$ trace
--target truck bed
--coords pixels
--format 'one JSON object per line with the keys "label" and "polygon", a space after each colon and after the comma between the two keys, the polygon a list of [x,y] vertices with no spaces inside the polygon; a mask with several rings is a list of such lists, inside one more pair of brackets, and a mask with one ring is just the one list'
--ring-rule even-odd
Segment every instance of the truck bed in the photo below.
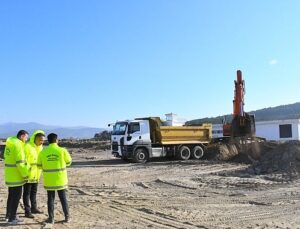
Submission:
{"label": "truck bed", "polygon": [[160,138],[161,143],[165,145],[172,144],[192,144],[207,143],[211,141],[212,135],[212,125],[210,124],[204,124],[200,126],[160,126],[160,132],[161,140]]}

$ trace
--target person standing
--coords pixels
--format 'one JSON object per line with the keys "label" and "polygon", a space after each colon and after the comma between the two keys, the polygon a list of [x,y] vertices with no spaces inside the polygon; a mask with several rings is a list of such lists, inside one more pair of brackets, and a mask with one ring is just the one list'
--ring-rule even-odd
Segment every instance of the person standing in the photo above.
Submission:
{"label": "person standing", "polygon": [[39,153],[42,151],[43,147],[44,138],[45,136],[44,131],[40,130],[36,130],[31,136],[29,142],[25,144],[25,148],[24,148],[28,169],[29,167],[29,174],[28,181],[23,187],[23,200],[25,211],[25,217],[30,218],[34,218],[33,214],[39,213],[43,213],[37,208],[36,193],[37,195],[38,182],[40,178],[41,173],[41,169],[37,167],[37,162]]}
{"label": "person standing", "polygon": [[71,165],[72,160],[70,155],[68,151],[64,148],[58,146],[58,136],[54,133],[52,133],[47,136],[49,146],[44,148],[41,152],[38,157],[38,166],[42,168],[43,175],[44,179],[44,187],[47,191],[47,195],[48,199],[47,201],[48,209],[48,218],[46,221],[46,223],[54,224],[54,209],[55,191],[57,191],[62,207],[65,217],[64,222],[68,223],[70,220],[69,210],[67,198],[66,193],[68,186],[68,180],[66,167]]}
{"label": "person standing", "polygon": [[5,178],[5,183],[8,188],[8,194],[6,214],[6,219],[9,224],[18,224],[23,221],[17,217],[17,210],[22,193],[22,187],[28,179],[28,169],[26,163],[24,149],[24,145],[28,138],[28,132],[24,130],[20,130],[15,137],[9,137],[6,141],[6,145],[4,153],[4,157],[5,171],[4,170]]}

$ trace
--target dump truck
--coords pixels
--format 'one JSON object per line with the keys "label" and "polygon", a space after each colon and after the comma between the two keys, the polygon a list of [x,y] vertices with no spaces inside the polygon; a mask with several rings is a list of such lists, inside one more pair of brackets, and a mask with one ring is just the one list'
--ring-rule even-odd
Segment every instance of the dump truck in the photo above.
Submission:
{"label": "dump truck", "polygon": [[111,141],[112,145],[112,154],[117,157],[139,163],[144,163],[151,158],[168,157],[174,157],[183,160],[187,160],[191,158],[196,159],[200,159],[204,154],[205,149],[212,139],[212,124],[204,124],[196,126],[168,126],[158,117],[148,117],[144,118],[139,118],[132,120],[122,121],[116,122],[113,126]]}

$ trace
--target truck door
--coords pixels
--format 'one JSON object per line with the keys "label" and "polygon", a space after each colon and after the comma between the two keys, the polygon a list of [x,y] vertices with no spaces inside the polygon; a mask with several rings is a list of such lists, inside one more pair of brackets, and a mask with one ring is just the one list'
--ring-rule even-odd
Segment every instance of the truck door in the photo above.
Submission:
{"label": "truck door", "polygon": [[126,140],[127,141],[127,145],[131,145],[135,142],[142,139],[140,123],[138,122],[131,122],[130,124],[129,122],[128,129],[128,134]]}

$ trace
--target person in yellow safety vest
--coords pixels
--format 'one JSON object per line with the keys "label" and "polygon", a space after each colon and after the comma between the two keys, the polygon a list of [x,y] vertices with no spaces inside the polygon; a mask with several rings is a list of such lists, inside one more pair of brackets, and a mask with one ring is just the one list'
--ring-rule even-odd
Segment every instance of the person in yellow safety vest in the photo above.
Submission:
{"label": "person in yellow safety vest", "polygon": [[28,169],[26,163],[24,149],[24,145],[28,138],[28,132],[24,130],[20,130],[15,137],[9,137],[6,141],[6,145],[4,153],[4,157],[5,171],[4,170],[5,178],[5,183],[8,188],[8,194],[6,214],[6,219],[9,224],[18,224],[23,221],[17,217],[17,210],[22,193],[22,186],[27,182],[28,178]]}
{"label": "person in yellow safety vest", "polygon": [[[31,136],[29,142],[25,144],[25,149],[24,147],[28,169],[29,167],[29,176],[28,181],[23,187],[23,202],[25,210],[25,217],[30,218],[34,218],[33,214],[38,213],[43,213],[37,207],[36,197],[38,185],[38,182],[40,178],[41,173],[41,169],[37,167],[37,162],[39,153],[41,152],[43,148],[43,144],[45,136],[44,131],[40,130],[36,130]],[[30,203],[31,201],[31,205],[30,207]]]}
{"label": "person in yellow safety vest", "polygon": [[71,165],[72,160],[70,155],[68,151],[64,148],[58,146],[58,136],[54,133],[52,133],[47,136],[49,146],[44,148],[39,155],[38,160],[38,166],[42,168],[44,180],[44,187],[47,191],[48,201],[47,199],[48,211],[48,218],[45,223],[49,223],[54,224],[54,209],[55,191],[57,191],[63,210],[65,217],[64,223],[70,222],[69,208],[66,196],[66,192],[68,185],[68,180],[66,167]]}

